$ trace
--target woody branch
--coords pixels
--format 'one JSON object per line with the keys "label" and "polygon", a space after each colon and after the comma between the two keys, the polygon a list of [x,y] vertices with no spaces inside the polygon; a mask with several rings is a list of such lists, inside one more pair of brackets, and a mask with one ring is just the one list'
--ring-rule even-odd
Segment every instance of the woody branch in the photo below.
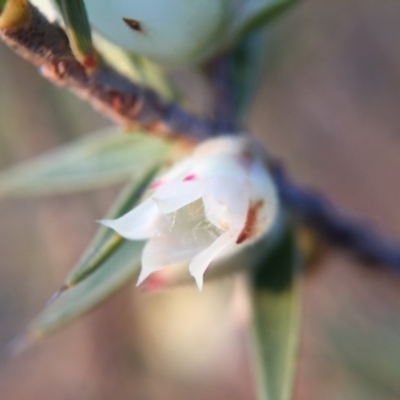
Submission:
{"label": "woody branch", "polygon": [[[136,126],[156,134],[176,136],[198,141],[217,135],[220,126],[230,126],[225,116],[232,115],[231,110],[223,107],[222,125],[216,115],[215,120],[208,120],[192,114],[176,104],[164,101],[157,93],[134,83],[102,62],[94,72],[88,71],[76,60],[71,51],[66,34],[59,26],[51,23],[34,7],[30,5],[30,18],[27,24],[16,29],[0,29],[0,39],[17,53],[38,68],[44,76],[59,86],[67,87],[80,97],[91,103],[100,112],[105,114],[115,122],[128,127]],[[386,239],[370,226],[339,211],[326,199],[313,191],[305,189],[293,182],[277,160],[271,159],[272,170],[283,202],[301,223],[308,225],[311,229],[330,244],[348,251],[364,263],[384,265],[400,272],[400,245]],[[223,87],[224,83],[222,78],[219,92],[229,96],[230,91]],[[225,75],[216,65],[217,78]],[[236,126],[236,121],[231,121],[231,126]],[[222,59],[222,66],[227,63]],[[232,104],[228,97],[227,104]]]}

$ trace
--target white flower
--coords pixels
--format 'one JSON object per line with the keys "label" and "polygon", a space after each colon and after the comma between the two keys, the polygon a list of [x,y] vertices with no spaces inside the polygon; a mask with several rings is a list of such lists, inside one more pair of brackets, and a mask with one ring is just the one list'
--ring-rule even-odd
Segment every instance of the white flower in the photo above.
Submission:
{"label": "white flower", "polygon": [[207,141],[196,148],[192,156],[174,166],[171,170],[152,185],[152,193],[148,198],[127,214],[115,220],[106,220],[100,221],[128,240],[148,240],[142,253],[142,269],[137,284],[142,283],[149,275],[164,268],[179,265],[187,265],[201,291],[203,283],[203,276],[205,272],[214,261],[234,252],[258,239],[268,233],[278,213],[278,201],[276,191],[263,159],[256,146],[247,139],[226,137]]}

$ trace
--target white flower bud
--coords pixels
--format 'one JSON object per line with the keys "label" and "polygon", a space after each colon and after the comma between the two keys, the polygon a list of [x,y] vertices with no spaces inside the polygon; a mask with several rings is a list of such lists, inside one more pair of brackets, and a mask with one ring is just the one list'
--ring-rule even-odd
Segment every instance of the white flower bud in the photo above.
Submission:
{"label": "white flower bud", "polygon": [[125,49],[148,57],[165,64],[194,63],[210,54],[219,42],[230,17],[229,13],[231,0],[111,0],[85,0],[89,18],[93,27],[106,38]]}
{"label": "white flower bud", "polygon": [[[145,56],[167,65],[174,65],[182,63],[188,63],[193,64],[209,56],[219,47],[227,29],[228,24],[231,18],[232,4],[239,0],[104,0],[85,0],[85,5],[87,10],[90,23],[93,29],[115,44],[131,52]],[[51,20],[59,18],[57,8],[54,0],[30,0]]]}
{"label": "white flower bud", "polygon": [[269,233],[278,215],[278,199],[275,187],[262,156],[254,143],[244,138],[226,137],[207,141],[197,147],[191,156],[176,165],[152,185],[150,196],[130,212],[116,220],[102,220],[102,224],[114,229],[117,233],[129,240],[147,240],[142,256],[142,268],[138,285],[151,275],[155,282],[160,281],[158,271],[175,266],[187,266],[194,277],[200,290],[203,284],[203,276],[206,270],[215,266],[215,261],[235,253],[244,247],[254,243]]}
{"label": "white flower bud", "polygon": [[[202,62],[236,42],[243,35],[259,27],[269,19],[269,13],[275,13],[293,3],[293,0],[84,0],[92,28],[105,38],[122,48],[133,53],[148,57],[162,64],[171,66],[183,64],[195,64]],[[35,5],[51,20],[60,19],[55,0],[29,0]]]}

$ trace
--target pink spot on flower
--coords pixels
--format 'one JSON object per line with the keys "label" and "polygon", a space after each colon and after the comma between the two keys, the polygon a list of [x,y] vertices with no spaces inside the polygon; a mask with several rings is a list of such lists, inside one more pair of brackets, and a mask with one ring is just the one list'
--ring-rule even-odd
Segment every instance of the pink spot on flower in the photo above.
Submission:
{"label": "pink spot on flower", "polygon": [[167,283],[164,277],[159,274],[153,274],[153,275],[146,279],[146,280],[142,285],[142,287],[143,291],[148,292],[155,292],[167,286]]}
{"label": "pink spot on flower", "polygon": [[164,184],[165,183],[161,180],[159,180],[155,182],[150,186],[150,189],[154,189],[153,190],[158,188]]}
{"label": "pink spot on flower", "polygon": [[196,179],[197,179],[197,175],[195,174],[191,174],[187,176],[182,180],[186,182],[188,181],[192,181]]}

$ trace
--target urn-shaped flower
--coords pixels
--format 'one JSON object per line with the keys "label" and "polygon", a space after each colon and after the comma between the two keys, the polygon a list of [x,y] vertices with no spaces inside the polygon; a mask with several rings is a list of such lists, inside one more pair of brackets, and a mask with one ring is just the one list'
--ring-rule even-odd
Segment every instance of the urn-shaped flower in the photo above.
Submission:
{"label": "urn-shaped flower", "polygon": [[142,256],[142,268],[138,285],[151,275],[156,282],[161,275],[158,271],[178,266],[187,266],[201,290],[203,283],[203,275],[210,268],[218,268],[218,261],[223,258],[232,256],[243,248],[266,238],[270,232],[278,215],[278,197],[272,180],[259,147],[246,138],[225,137],[207,141],[197,147],[191,156],[172,167],[167,173],[154,182],[147,198],[130,212],[116,220],[106,220],[100,221],[128,240],[147,240]]}

